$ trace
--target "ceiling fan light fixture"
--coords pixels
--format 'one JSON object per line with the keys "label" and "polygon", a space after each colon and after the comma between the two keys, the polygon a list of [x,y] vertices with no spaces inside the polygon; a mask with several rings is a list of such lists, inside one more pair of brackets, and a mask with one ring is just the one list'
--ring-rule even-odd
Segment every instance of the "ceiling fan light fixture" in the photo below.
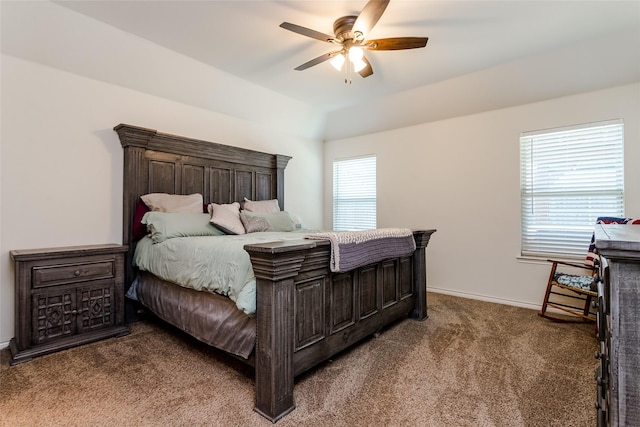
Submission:
{"label": "ceiling fan light fixture", "polygon": [[362,59],[364,55],[363,49],[357,46],[353,46],[349,48],[349,50],[348,55],[350,60],[355,64],[358,61],[362,61]]}
{"label": "ceiling fan light fixture", "polygon": [[330,64],[338,71],[341,71],[344,63],[345,62],[345,58],[343,54],[339,54],[334,57],[334,58],[330,60]]}
{"label": "ceiling fan light fixture", "polygon": [[361,59],[357,59],[351,61],[353,65],[353,68],[355,72],[359,72],[360,71],[366,67],[366,63]]}

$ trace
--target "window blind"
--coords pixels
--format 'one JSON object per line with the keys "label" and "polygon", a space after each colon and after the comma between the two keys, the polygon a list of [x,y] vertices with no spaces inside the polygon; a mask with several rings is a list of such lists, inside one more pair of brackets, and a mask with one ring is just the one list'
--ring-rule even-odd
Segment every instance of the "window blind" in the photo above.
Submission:
{"label": "window blind", "polygon": [[370,156],[365,157],[337,160],[333,164],[333,229],[337,231],[376,229],[376,156]]}
{"label": "window blind", "polygon": [[522,133],[520,140],[521,187],[521,252],[523,256],[545,256],[552,254],[580,257],[586,255],[596,219],[600,216],[624,216],[624,189],[623,126],[622,119],[548,130]]}

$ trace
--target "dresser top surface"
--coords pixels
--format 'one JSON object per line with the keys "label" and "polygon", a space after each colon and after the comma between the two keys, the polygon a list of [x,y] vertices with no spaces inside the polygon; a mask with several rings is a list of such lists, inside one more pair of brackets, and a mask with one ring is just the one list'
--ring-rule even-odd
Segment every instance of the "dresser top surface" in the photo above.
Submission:
{"label": "dresser top surface", "polygon": [[612,250],[636,252],[635,257],[640,258],[640,225],[605,224],[597,224],[595,228],[595,243],[597,250],[604,254],[608,250]]}
{"label": "dresser top surface", "polygon": [[127,245],[113,244],[101,244],[97,245],[92,245],[74,246],[50,248],[11,250],[10,253],[11,258],[17,261],[28,261],[41,259],[45,259],[53,257],[68,257],[117,253],[122,253],[128,250]]}

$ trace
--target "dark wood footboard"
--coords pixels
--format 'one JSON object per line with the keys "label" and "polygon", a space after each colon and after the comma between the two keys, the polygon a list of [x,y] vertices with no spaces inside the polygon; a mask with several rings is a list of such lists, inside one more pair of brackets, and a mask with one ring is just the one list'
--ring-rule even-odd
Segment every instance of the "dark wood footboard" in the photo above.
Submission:
{"label": "dark wood footboard", "polygon": [[249,245],[245,247],[250,256],[257,283],[257,339],[255,351],[256,389],[256,411],[274,422],[294,409],[293,389],[294,377],[395,321],[408,316],[420,320],[427,319],[426,278],[426,247],[434,230],[415,230],[414,234],[417,250],[410,256],[387,260],[342,273],[333,273],[329,270],[330,242],[306,240]]}

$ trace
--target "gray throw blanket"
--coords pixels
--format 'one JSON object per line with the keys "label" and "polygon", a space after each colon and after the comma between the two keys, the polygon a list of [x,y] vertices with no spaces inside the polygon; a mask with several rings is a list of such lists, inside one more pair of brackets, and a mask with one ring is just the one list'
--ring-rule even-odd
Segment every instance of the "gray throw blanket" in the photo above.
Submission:
{"label": "gray throw blanket", "polygon": [[331,244],[331,255],[330,268],[332,272],[345,272],[366,265],[378,262],[387,259],[409,255],[415,251],[416,246],[412,230],[405,228],[385,228],[360,231],[323,232],[306,235],[306,239],[323,240],[329,240]]}

